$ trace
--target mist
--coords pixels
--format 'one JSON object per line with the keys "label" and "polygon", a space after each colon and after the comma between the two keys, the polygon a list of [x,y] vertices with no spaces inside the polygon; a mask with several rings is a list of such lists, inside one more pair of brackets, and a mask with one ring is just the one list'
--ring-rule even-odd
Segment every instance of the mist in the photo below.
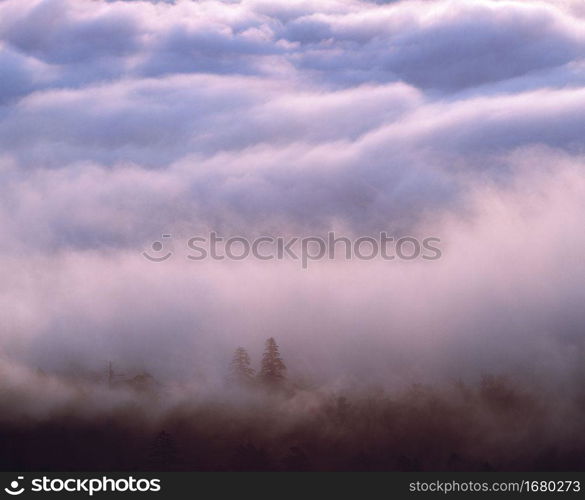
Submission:
{"label": "mist", "polygon": [[[0,287],[0,379],[1,433],[9,440],[23,432],[31,442],[63,427],[79,433],[114,422],[109,439],[129,435],[128,455],[113,465],[127,469],[153,467],[146,448],[164,429],[184,450],[158,467],[217,469],[524,469],[583,465],[583,442],[570,440],[581,431],[583,393],[585,237],[581,228],[585,211],[584,90],[585,13],[579,1],[430,0],[426,1],[141,1],[5,0],[0,3]],[[330,231],[353,240],[386,232],[394,237],[439,238],[439,260],[323,259],[310,261],[306,269],[292,259],[194,260],[187,258],[188,240],[214,231],[226,237],[322,237]],[[266,339],[275,337],[286,366],[286,384],[277,392],[230,383],[230,363],[236,347],[245,347],[259,372]],[[37,450],[0,456],[9,467],[67,468],[71,458],[45,456],[44,443]],[[507,431],[526,424],[516,455],[505,447]],[[144,257],[159,240],[173,256],[158,263]],[[332,428],[312,451],[307,444],[325,420]],[[84,466],[107,469],[107,446]],[[396,451],[359,448],[380,439]],[[435,431],[440,437],[428,458],[423,448]],[[339,462],[327,452],[333,442],[342,442]],[[357,428],[372,406],[372,429]],[[222,446],[209,444],[218,434],[225,437]],[[468,419],[468,435],[455,425]],[[200,427],[185,424],[202,414]],[[194,442],[209,455],[189,451]],[[428,423],[434,407],[440,423]],[[112,387],[111,369],[120,380]]]}

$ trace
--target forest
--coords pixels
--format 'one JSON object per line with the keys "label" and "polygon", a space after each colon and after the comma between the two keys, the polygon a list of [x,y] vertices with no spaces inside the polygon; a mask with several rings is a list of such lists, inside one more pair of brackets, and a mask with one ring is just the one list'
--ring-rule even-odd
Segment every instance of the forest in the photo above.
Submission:
{"label": "forest", "polygon": [[[3,470],[91,470],[310,471],[346,470],[351,471],[415,471],[582,470],[585,466],[585,398],[581,395],[546,395],[537,387],[523,387],[506,375],[485,375],[475,384],[454,381],[436,386],[415,383],[395,392],[376,387],[332,391],[287,377],[287,367],[274,338],[267,339],[259,370],[255,371],[246,348],[237,348],[227,369],[224,389],[199,395],[169,389],[146,373],[124,378],[116,373],[111,365],[104,380],[68,381],[41,372],[34,374],[34,389],[25,394],[5,385],[0,390],[3,411],[0,417],[0,464]],[[52,404],[39,402],[43,395],[51,394]]]}

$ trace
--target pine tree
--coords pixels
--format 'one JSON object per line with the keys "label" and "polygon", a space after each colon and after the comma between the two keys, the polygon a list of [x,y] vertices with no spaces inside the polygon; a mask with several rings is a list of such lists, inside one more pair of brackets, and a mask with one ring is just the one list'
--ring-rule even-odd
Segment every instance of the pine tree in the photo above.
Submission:
{"label": "pine tree", "polygon": [[282,382],[285,378],[286,367],[280,355],[279,348],[274,338],[270,337],[266,342],[262,362],[260,376],[263,382],[272,385]]}
{"label": "pine tree", "polygon": [[234,381],[244,384],[252,383],[254,377],[255,371],[251,366],[250,358],[248,353],[243,347],[238,347],[235,352],[230,365],[230,378]]}

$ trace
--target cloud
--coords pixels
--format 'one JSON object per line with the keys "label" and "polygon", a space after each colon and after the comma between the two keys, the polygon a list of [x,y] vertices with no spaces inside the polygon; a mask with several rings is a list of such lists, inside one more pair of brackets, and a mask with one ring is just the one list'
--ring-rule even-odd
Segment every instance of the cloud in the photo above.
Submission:
{"label": "cloud", "polygon": [[[505,190],[496,183],[469,191],[466,217],[448,211],[420,232],[433,231],[441,236],[444,259],[436,263],[358,262],[314,263],[307,272],[293,262],[189,262],[177,251],[177,257],[161,265],[149,263],[131,250],[64,250],[47,254],[41,246],[24,261],[18,254],[5,259],[4,283],[11,285],[5,294],[14,313],[3,327],[3,345],[15,358],[56,371],[83,362],[87,369],[99,370],[107,358],[137,369],[146,366],[162,377],[191,377],[200,368],[213,380],[221,380],[234,342],[247,344],[256,353],[265,337],[277,333],[291,368],[312,374],[316,380],[345,379],[389,383],[397,377],[467,376],[487,371],[507,371],[569,383],[575,375],[572,352],[583,344],[581,335],[583,290],[581,286],[583,237],[577,232],[585,198],[584,160],[540,149],[530,149],[510,156],[511,169],[528,172]],[[535,375],[531,372],[535,358],[545,367]]]}
{"label": "cloud", "polygon": [[452,2],[400,2],[396,4],[366,8],[362,11],[332,14],[315,13],[294,20],[286,25],[286,39],[303,43],[305,50],[299,58],[305,66],[316,70],[323,69],[330,73],[328,78],[343,78],[347,77],[376,79],[385,81],[399,79],[422,88],[439,90],[447,92],[512,78],[545,68],[561,66],[579,57],[583,49],[583,26],[561,10],[545,4],[528,4],[517,2]]}
{"label": "cloud", "polygon": [[[398,370],[410,370],[402,360],[417,360],[411,371],[450,374],[453,358],[463,373],[518,366],[538,357],[549,372],[568,377],[574,364],[570,350],[580,345],[580,256],[584,242],[576,230],[583,207],[584,19],[578,2],[454,1],[371,2],[307,1],[176,2],[43,0],[32,2],[0,2],[0,149],[0,200],[2,293],[11,311],[2,329],[4,349],[20,361],[57,370],[75,362],[98,367],[109,357],[134,366],[149,364],[164,376],[187,375],[193,359],[218,378],[233,346],[243,343],[259,346],[262,338],[277,332],[296,364],[324,377],[386,375],[389,358]],[[157,267],[140,258],[143,247],[167,231],[181,238],[212,229],[235,234],[320,234],[334,227],[356,236],[384,231],[441,236],[446,245],[444,260],[431,266],[361,263],[318,265],[307,274],[286,266],[247,262],[238,267],[206,264],[187,270],[185,261]]]}

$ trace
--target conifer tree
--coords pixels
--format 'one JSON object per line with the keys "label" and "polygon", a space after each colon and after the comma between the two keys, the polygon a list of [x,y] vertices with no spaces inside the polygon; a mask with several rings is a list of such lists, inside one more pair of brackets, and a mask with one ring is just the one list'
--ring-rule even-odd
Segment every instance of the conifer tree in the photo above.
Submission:
{"label": "conifer tree", "polygon": [[271,337],[266,341],[264,354],[263,355],[260,376],[263,382],[272,385],[282,382],[285,378],[286,367],[281,357],[278,346],[274,338]]}
{"label": "conifer tree", "polygon": [[243,347],[238,347],[235,352],[230,365],[230,377],[233,381],[244,384],[251,383],[255,374],[255,370],[251,366],[250,358],[248,353]]}

